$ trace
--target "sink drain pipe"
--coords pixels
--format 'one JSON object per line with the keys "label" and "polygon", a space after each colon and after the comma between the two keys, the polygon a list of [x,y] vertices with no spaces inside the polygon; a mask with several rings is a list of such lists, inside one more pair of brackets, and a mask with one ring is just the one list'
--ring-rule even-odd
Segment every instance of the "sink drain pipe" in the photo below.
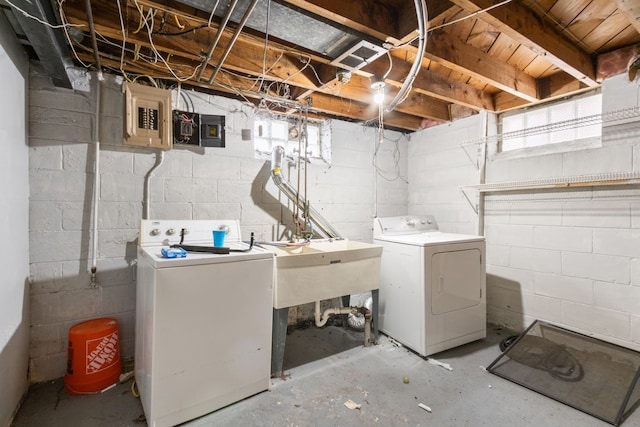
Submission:
{"label": "sink drain pipe", "polygon": [[315,323],[317,327],[322,327],[326,325],[330,315],[347,314],[354,314],[359,313],[363,315],[365,319],[364,332],[364,346],[369,346],[371,343],[371,327],[372,311],[364,307],[339,307],[329,308],[322,312],[320,306],[320,301],[315,301]]}

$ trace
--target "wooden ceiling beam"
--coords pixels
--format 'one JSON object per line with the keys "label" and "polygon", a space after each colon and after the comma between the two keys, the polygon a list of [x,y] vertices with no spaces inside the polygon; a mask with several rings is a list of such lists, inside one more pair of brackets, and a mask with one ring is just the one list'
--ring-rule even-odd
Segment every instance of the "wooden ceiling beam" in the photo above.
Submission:
{"label": "wooden ceiling beam", "polygon": [[[571,95],[594,89],[577,80],[572,76],[562,72],[538,80],[539,93],[543,94],[540,102],[549,101],[562,98]],[[503,92],[495,95],[496,108],[496,112],[502,112],[517,108],[520,108],[531,104],[519,98],[507,93]]]}
{"label": "wooden ceiling beam", "polygon": [[482,51],[463,42],[459,37],[440,31],[434,31],[428,35],[425,56],[429,59],[455,71],[474,77],[506,92],[531,102],[539,101],[536,80],[522,71]]}
{"label": "wooden ceiling beam", "polygon": [[[324,64],[317,64],[307,58],[268,47],[266,53],[268,73],[265,77],[270,81],[277,81],[276,87],[283,84],[306,89],[307,90],[298,94],[303,98],[316,91],[331,95],[336,92],[335,83],[335,67]],[[248,42],[241,37],[236,42],[235,47],[242,55],[230,55],[222,66],[228,70],[257,77],[261,76],[263,72],[264,47]],[[201,59],[198,53],[208,49],[204,37],[192,40],[166,36],[154,35],[154,46],[164,54],[169,53],[195,62]],[[421,100],[426,95],[420,95],[414,111],[404,106],[404,112],[444,121],[448,120],[447,103],[435,99]],[[339,97],[369,104],[373,99],[368,79],[362,84],[350,83],[342,87]],[[107,20],[95,19],[95,26],[101,34],[122,41],[122,31],[109,25],[114,25]],[[129,34],[128,41],[137,43],[148,48],[152,47],[146,33],[141,31],[137,34]],[[219,45],[212,57],[214,59],[220,55],[231,35],[224,34]],[[75,23],[81,22],[77,16],[68,15],[70,22]],[[203,75],[211,76],[214,69],[208,66]],[[192,74],[183,72],[178,76],[185,78]],[[329,76],[326,83],[320,80],[320,74],[324,77]],[[192,84],[207,86],[204,82],[192,82]],[[282,95],[281,88],[278,95]],[[168,74],[166,78],[172,78]]]}
{"label": "wooden ceiling beam", "polygon": [[[538,55],[543,56],[559,68],[589,86],[597,86],[595,65],[591,57],[563,35],[549,28],[529,9],[516,0],[495,8],[479,14],[478,18],[491,25],[501,32],[530,49]],[[474,13],[491,7],[496,3],[491,0],[450,0],[455,4],[469,12]]]}
{"label": "wooden ceiling beam", "polygon": [[[465,83],[443,76],[424,67],[420,69],[413,83],[413,89],[433,98],[435,98],[450,103],[458,103],[471,109],[494,111],[494,101],[491,95]],[[393,61],[391,69],[385,81],[390,84],[400,86],[409,73],[411,65],[397,57],[393,57]],[[389,69],[388,58],[385,56],[362,68],[360,71],[365,72],[372,76],[376,76],[379,78],[385,75]]]}

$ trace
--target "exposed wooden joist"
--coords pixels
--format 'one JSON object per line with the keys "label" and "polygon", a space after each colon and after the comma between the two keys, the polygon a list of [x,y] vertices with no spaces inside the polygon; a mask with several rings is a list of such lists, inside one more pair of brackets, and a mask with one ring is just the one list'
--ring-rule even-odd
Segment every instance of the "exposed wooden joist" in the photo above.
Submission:
{"label": "exposed wooden joist", "polygon": [[[544,102],[595,89],[577,80],[571,76],[565,73],[558,73],[538,80],[539,92],[543,95],[540,102]],[[495,96],[496,112],[502,112],[517,108],[520,108],[531,104],[523,100],[508,93],[502,92]]]}
{"label": "exposed wooden joist", "polygon": [[535,79],[520,70],[485,53],[465,43],[457,37],[441,31],[435,31],[429,34],[425,56],[435,62],[441,63],[446,67],[485,81],[489,84],[530,102],[538,101],[537,87]]}
{"label": "exposed wooden joist", "polygon": [[[590,86],[597,86],[595,67],[591,57],[580,49],[563,35],[550,29],[530,10],[517,1],[512,1],[507,4],[492,9],[484,13],[479,14],[478,17],[539,55],[543,56],[564,71]],[[493,0],[450,0],[454,3],[471,13],[486,9],[494,5]]]}
{"label": "exposed wooden joist", "polygon": [[619,9],[627,18],[630,24],[634,27],[637,32],[640,32],[640,0],[615,0],[617,5]]}
{"label": "exposed wooden joist", "polygon": [[[331,95],[333,90],[330,86],[332,79],[327,82],[322,82],[318,77],[317,69],[325,70],[319,74],[335,76],[335,67],[315,63],[308,58],[288,53],[276,48],[269,47],[266,52],[266,62],[271,78],[279,79],[282,83],[307,89],[309,91],[318,91]],[[224,67],[236,72],[252,75],[257,77],[262,74],[265,55],[264,47],[240,37],[236,42],[235,47],[243,54],[229,56],[225,62]],[[154,35],[154,46],[162,52],[184,57],[186,52],[193,52],[186,59],[197,60],[201,57],[197,54],[207,49],[206,38],[182,39],[159,35]],[[418,103],[415,111],[410,111],[405,106],[404,111],[409,114],[414,114],[444,121],[448,120],[446,104],[439,100]],[[371,93],[369,84],[363,86],[351,85],[346,86],[341,96],[347,98],[366,103],[371,102]],[[117,39],[121,41],[122,35],[120,28],[113,28],[113,23],[107,18],[96,19],[96,26],[101,33]],[[129,34],[128,41],[137,43],[146,47],[150,47],[150,42],[143,31],[136,34]],[[214,51],[213,59],[220,55],[230,38],[230,34],[223,34],[219,47]],[[73,23],[82,18],[70,14],[69,18]],[[208,68],[204,73],[209,76],[212,70]],[[171,77],[167,72],[167,78]]]}
{"label": "exposed wooden joist", "polygon": [[[485,109],[491,111],[494,109],[494,105],[493,98],[488,94],[481,91],[470,85],[443,76],[433,72],[423,67],[417,75],[413,83],[413,87],[415,90],[437,99],[451,103],[458,103],[464,106],[478,110]],[[394,57],[392,66],[388,76],[387,82],[391,84],[397,84],[399,87],[409,73],[411,65],[406,62]],[[387,73],[389,67],[388,59],[385,57],[377,60],[361,69],[361,70],[374,76],[381,77]]]}

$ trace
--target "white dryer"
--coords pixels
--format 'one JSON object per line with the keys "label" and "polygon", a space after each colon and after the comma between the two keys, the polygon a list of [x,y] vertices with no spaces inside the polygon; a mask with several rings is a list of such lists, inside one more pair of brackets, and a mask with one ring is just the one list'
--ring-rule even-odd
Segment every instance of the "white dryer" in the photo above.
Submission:
{"label": "white dryer", "polygon": [[381,331],[423,356],[432,354],[486,337],[486,294],[485,237],[479,236],[439,232],[435,219],[431,216],[400,216],[374,219],[374,243],[382,245],[379,319]]}

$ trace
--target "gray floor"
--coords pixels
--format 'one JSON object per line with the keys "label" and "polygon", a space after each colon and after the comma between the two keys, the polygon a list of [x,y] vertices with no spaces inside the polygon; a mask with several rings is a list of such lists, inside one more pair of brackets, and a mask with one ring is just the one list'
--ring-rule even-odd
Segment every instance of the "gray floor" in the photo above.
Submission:
{"label": "gray floor", "polygon": [[[362,333],[339,327],[298,329],[288,336],[285,354],[285,378],[272,379],[269,390],[185,424],[190,427],[203,426],[451,426],[567,426],[596,427],[611,425],[491,374],[484,369],[500,354],[498,344],[509,332],[490,326],[485,339],[431,356],[438,361],[450,364],[452,371],[431,363],[382,335],[378,345],[366,348],[361,345]],[[146,426],[140,401],[130,393],[131,380],[99,395],[69,396],[63,391],[63,380],[59,379],[32,387],[13,423],[13,427],[44,426]],[[623,426],[640,426],[640,411],[635,411]],[[359,409],[349,409],[344,403],[350,400],[359,405]],[[419,407],[420,403],[431,407],[431,413]],[[403,380],[404,376],[410,378],[407,385]]]}

